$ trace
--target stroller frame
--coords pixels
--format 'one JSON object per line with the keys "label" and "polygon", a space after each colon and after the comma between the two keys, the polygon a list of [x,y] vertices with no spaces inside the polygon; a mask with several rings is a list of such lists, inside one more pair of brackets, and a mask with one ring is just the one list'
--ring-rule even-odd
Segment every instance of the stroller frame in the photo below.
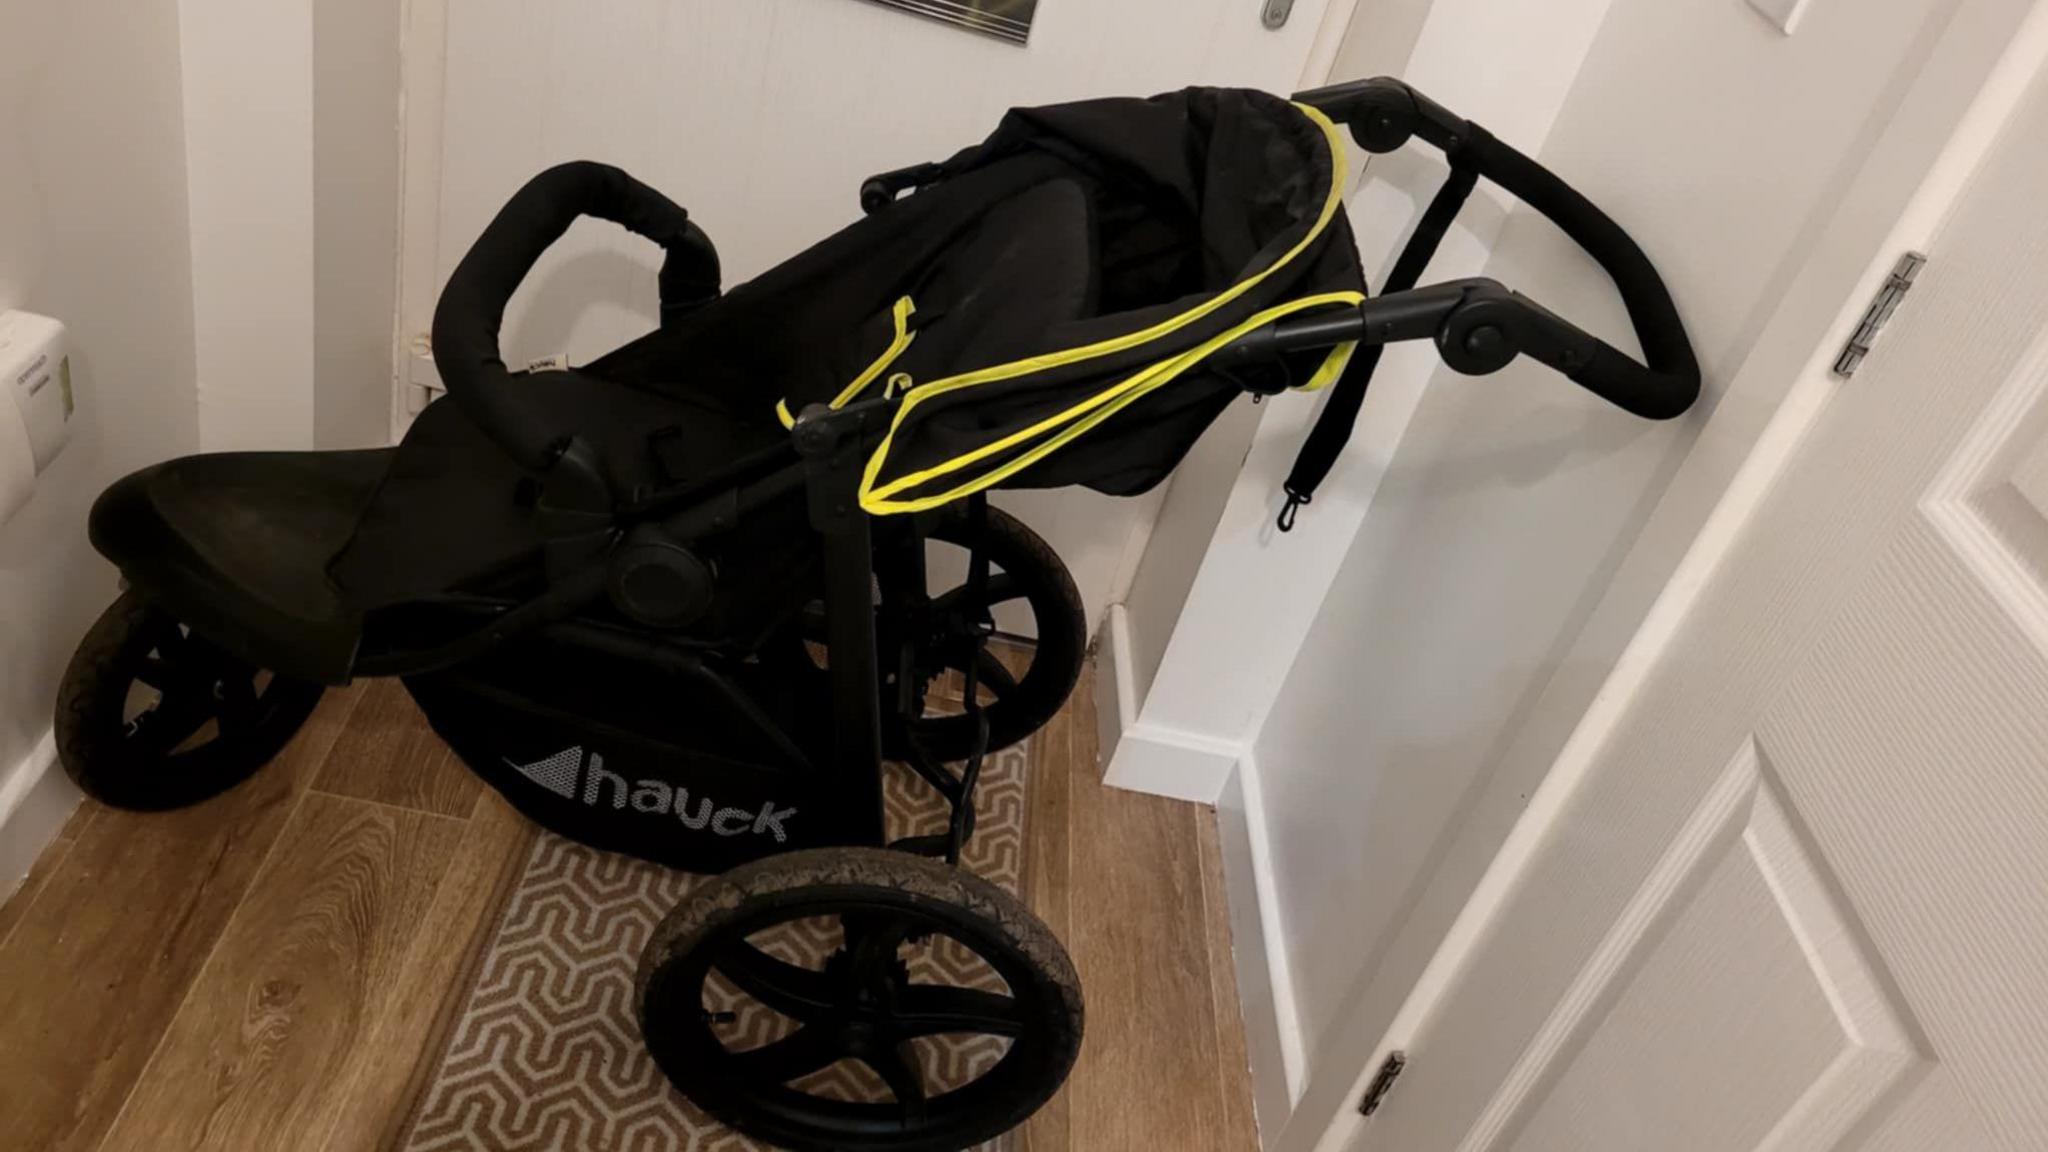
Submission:
{"label": "stroller frame", "polygon": [[[761,759],[810,769],[781,778],[793,808],[816,818],[793,845],[764,810],[748,843],[733,838],[711,870],[732,867],[676,909],[646,948],[636,988],[643,1033],[662,1071],[705,1110],[746,1133],[794,1148],[941,1150],[974,1145],[1018,1125],[1059,1089],[1078,1054],[1083,1012],[1078,979],[1059,942],[1013,897],[955,868],[973,831],[974,795],[993,732],[980,690],[993,629],[987,485],[965,491],[967,585],[942,633],[935,633],[924,551],[934,513],[883,515],[863,505],[864,473],[906,409],[903,395],[813,405],[796,416],[786,438],[689,481],[617,497],[593,446],[544,426],[508,400],[516,386],[497,352],[504,307],[541,253],[577,214],[601,215],[664,244],[663,310],[718,289],[711,243],[658,193],[614,181],[575,189],[584,199],[529,219],[500,217],[451,279],[435,321],[435,344],[452,405],[538,483],[533,512],[544,530],[545,589],[525,599],[465,594],[407,606],[440,621],[425,643],[371,614],[347,675],[403,677],[427,706],[421,686],[533,637],[683,676],[763,735]],[[1381,345],[1428,338],[1457,372],[1488,374],[1527,354],[1634,414],[1664,420],[1688,410],[1699,391],[1699,367],[1669,294],[1645,255],[1613,221],[1541,166],[1395,80],[1380,78],[1299,95],[1372,152],[1389,152],[1418,136],[1450,157],[1453,176],[1412,237],[1382,294],[1238,333],[1207,357],[1256,397],[1284,388],[1283,357],[1354,344],[1365,366],[1343,376],[1287,486],[1286,529],[1343,447]],[[306,718],[320,687],[279,678],[253,690],[248,623],[216,620],[185,596],[181,621],[151,601],[158,574],[140,559],[121,565],[135,589],[94,628],[68,671],[58,722],[66,767],[88,792],[121,807],[174,807],[204,799],[258,770]],[[717,643],[687,638],[664,624],[688,616],[708,574],[688,549],[799,493],[820,553],[830,752],[816,763],[731,678]],[[1473,182],[1484,175],[1550,218],[1606,268],[1623,297],[1647,362],[1642,364],[1491,279],[1414,286]],[[136,782],[173,759],[175,740],[141,767],[114,748],[125,691],[176,649],[193,657],[200,696],[174,722],[194,730],[211,707],[226,747],[176,790]],[[981,1078],[933,1096],[906,1048],[911,1039],[950,1030],[1009,1037],[1004,1056]],[[793,1036],[741,1054],[725,1049],[703,995],[713,969],[803,1027]],[[1009,992],[919,991],[905,973],[899,947],[941,935],[990,964]],[[945,832],[890,842],[884,819],[884,754],[906,761],[950,806]],[[936,647],[964,674],[967,741],[943,757],[922,746],[915,732]],[[824,973],[793,969],[746,943],[764,928],[820,915],[838,919],[844,944]],[[791,1086],[838,1057],[866,1062],[890,1089],[891,1104],[822,1101]],[[924,164],[869,179],[860,194],[871,215],[941,174]],[[94,542],[114,559],[144,555],[120,539],[133,522],[94,510]],[[481,774],[486,767],[452,734],[450,740]]]}
{"label": "stroller frame", "polygon": [[[812,790],[799,796],[802,808],[835,812],[833,843],[891,847],[884,825],[882,685],[877,615],[894,618],[899,636],[915,632],[909,618],[927,605],[921,531],[892,531],[878,544],[870,516],[857,505],[861,469],[893,406],[885,401],[868,401],[837,410],[817,409],[798,422],[787,447],[744,459],[695,484],[653,494],[616,515],[618,530],[658,520],[670,538],[683,541],[720,528],[802,488],[810,522],[822,543],[826,649],[835,655],[825,670],[830,682],[832,761],[811,776]],[[446,644],[365,652],[356,661],[357,674],[368,677],[416,677],[440,672],[538,630],[587,649],[682,667],[711,680],[737,707],[749,706],[742,693],[705,665],[692,645],[576,620],[576,615],[604,600],[612,571],[597,562],[554,584],[546,594],[522,603],[470,603],[467,608],[492,615],[492,622]],[[981,729],[962,775],[955,776],[912,739],[895,749],[945,800],[951,813],[946,836],[915,838],[892,845],[956,863],[973,827],[973,793],[988,739],[975,658],[995,632],[985,613],[980,627],[957,639],[972,645],[964,664],[963,708]],[[918,700],[911,690],[912,645],[903,644],[889,676],[902,719]],[[884,567],[899,578],[888,587],[909,592],[874,603],[875,575]],[[987,585],[987,557],[976,549],[970,562],[969,588]],[[971,497],[970,520],[978,528],[987,513],[986,496]]]}

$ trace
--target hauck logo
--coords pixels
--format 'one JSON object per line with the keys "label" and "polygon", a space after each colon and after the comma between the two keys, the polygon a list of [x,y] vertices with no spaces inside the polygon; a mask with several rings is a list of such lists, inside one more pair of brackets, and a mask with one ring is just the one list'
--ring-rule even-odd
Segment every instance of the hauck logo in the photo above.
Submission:
{"label": "hauck logo", "polygon": [[771,800],[756,810],[733,807],[717,807],[710,798],[692,798],[688,789],[657,780],[630,781],[604,767],[603,755],[593,752],[586,758],[582,746],[575,746],[549,757],[524,765],[506,759],[508,765],[535,783],[560,796],[595,808],[605,806],[654,816],[673,815],[688,829],[729,837],[744,835],[771,835],[778,844],[788,842],[784,822],[798,815],[795,808],[777,808]]}

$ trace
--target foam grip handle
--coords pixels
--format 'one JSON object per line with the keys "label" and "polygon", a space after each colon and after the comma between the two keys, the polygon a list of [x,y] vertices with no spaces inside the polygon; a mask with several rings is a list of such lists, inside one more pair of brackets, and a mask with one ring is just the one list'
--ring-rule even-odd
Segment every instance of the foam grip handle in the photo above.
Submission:
{"label": "foam grip handle", "polygon": [[542,255],[581,215],[606,219],[661,245],[667,253],[659,276],[663,318],[717,296],[720,282],[718,258],[710,240],[677,204],[616,167],[589,162],[573,162],[542,172],[514,195],[474,243],[447,282],[436,308],[432,337],[436,366],[449,393],[479,426],[526,468],[545,471],[558,453],[560,437],[507,403],[500,387],[511,382],[498,344],[505,311],[510,299]]}
{"label": "foam grip handle", "polygon": [[1618,288],[1648,365],[1644,365],[1597,339],[1586,363],[1569,371],[1570,378],[1616,405],[1647,419],[1670,419],[1690,409],[1700,390],[1700,369],[1686,330],[1665,284],[1640,246],[1605,213],[1551,172],[1476,125],[1467,125],[1456,158],[1551,220],[1603,267]]}

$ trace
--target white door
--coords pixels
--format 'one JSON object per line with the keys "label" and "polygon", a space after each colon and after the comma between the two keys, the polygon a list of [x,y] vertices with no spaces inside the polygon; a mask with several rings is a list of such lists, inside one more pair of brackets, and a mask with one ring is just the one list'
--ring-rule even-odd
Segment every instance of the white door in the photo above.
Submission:
{"label": "white door", "polygon": [[1700,1152],[2048,1149],[2048,211],[2048,82],[2039,71],[2045,24],[2036,11],[1952,151],[1986,140],[1903,308],[1853,379],[1795,393],[1638,641],[1654,654],[1640,675],[1617,674],[1509,845],[1522,861],[1407,1050],[1408,1069],[1350,1146],[1362,1152]]}
{"label": "white door", "polygon": [[[719,246],[728,286],[757,274],[856,219],[858,185],[867,175],[949,155],[986,137],[1008,107],[1108,95],[1149,95],[1194,84],[1235,84],[1288,93],[1298,85],[1327,9],[1348,13],[1353,0],[1299,0],[1282,30],[1262,25],[1262,0],[1052,0],[1039,4],[1029,46],[1020,47],[857,0],[413,0],[408,49],[404,330],[425,333],[440,285],[494,212],[525,180],[557,161],[593,159],[621,165],[683,204]],[[509,363],[562,354],[582,363],[653,326],[655,255],[616,229],[585,222],[550,253],[509,308],[503,336]],[[1006,494],[998,499],[1048,538],[1073,569],[1094,623],[1128,582],[1163,491],[1135,501],[1066,490]],[[409,364],[401,379],[423,375]]]}

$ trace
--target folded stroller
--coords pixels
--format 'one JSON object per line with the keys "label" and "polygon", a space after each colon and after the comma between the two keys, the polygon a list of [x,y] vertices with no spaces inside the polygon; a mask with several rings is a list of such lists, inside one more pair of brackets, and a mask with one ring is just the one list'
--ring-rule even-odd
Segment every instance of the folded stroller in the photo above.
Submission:
{"label": "folded stroller", "polygon": [[[676,205],[615,169],[579,163],[546,172],[513,197],[449,279],[434,322],[433,351],[451,400],[427,407],[395,449],[211,454],[170,461],[122,479],[98,499],[89,530],[129,587],[83,641],[64,682],[58,718],[62,762],[85,791],[113,806],[159,810],[196,803],[250,776],[287,743],[327,684],[399,675],[435,728],[471,768],[540,825],[588,844],[719,877],[702,886],[657,929],[640,965],[637,1011],[653,1059],[689,1098],[742,1133],[797,1149],[960,1149],[1012,1129],[1050,1098],[1072,1068],[1082,1035],[1082,991],[1063,947],[1017,899],[959,869],[983,758],[1046,724],[1078,682],[1087,626],[1072,580],[1045,541],[986,501],[991,488],[1077,485],[1127,495],[1158,485],[1232,399],[1296,388],[1333,390],[1286,491],[1288,524],[1341,450],[1383,344],[1428,338],[1459,372],[1489,373],[1526,354],[1639,415],[1666,419],[1693,403],[1699,371],[1667,292],[1641,250],[1605,216],[1544,169],[1396,81],[1380,79],[1282,98],[1211,89],[1012,112],[987,141],[948,160],[875,177],[861,190],[865,218],[756,280],[722,293],[713,245]],[[664,247],[659,329],[579,369],[509,372],[497,348],[505,305],[541,254],[580,214],[608,218]],[[1628,305],[1647,367],[1487,279],[1415,287],[1431,249],[1482,175],[1553,218],[1608,269]],[[1368,296],[1344,207],[1342,125],[1366,150],[1388,152],[1416,136],[1445,151],[1452,172],[1379,296]],[[883,828],[883,760],[904,761],[951,805],[945,830],[890,844]],[[799,1026],[764,1046],[731,1048],[705,995],[715,975]],[[915,1045],[954,1034],[997,1037],[1001,1057],[966,1084],[935,1085]],[[905,951],[940,944],[969,952],[999,979],[968,988],[912,981]],[[841,942],[821,970],[797,966],[750,942],[767,928],[822,921]],[[844,1060],[866,1065],[888,1092],[857,1102],[806,1090],[806,1078]],[[1001,660],[988,646],[998,605],[1036,640],[1027,662]]]}

